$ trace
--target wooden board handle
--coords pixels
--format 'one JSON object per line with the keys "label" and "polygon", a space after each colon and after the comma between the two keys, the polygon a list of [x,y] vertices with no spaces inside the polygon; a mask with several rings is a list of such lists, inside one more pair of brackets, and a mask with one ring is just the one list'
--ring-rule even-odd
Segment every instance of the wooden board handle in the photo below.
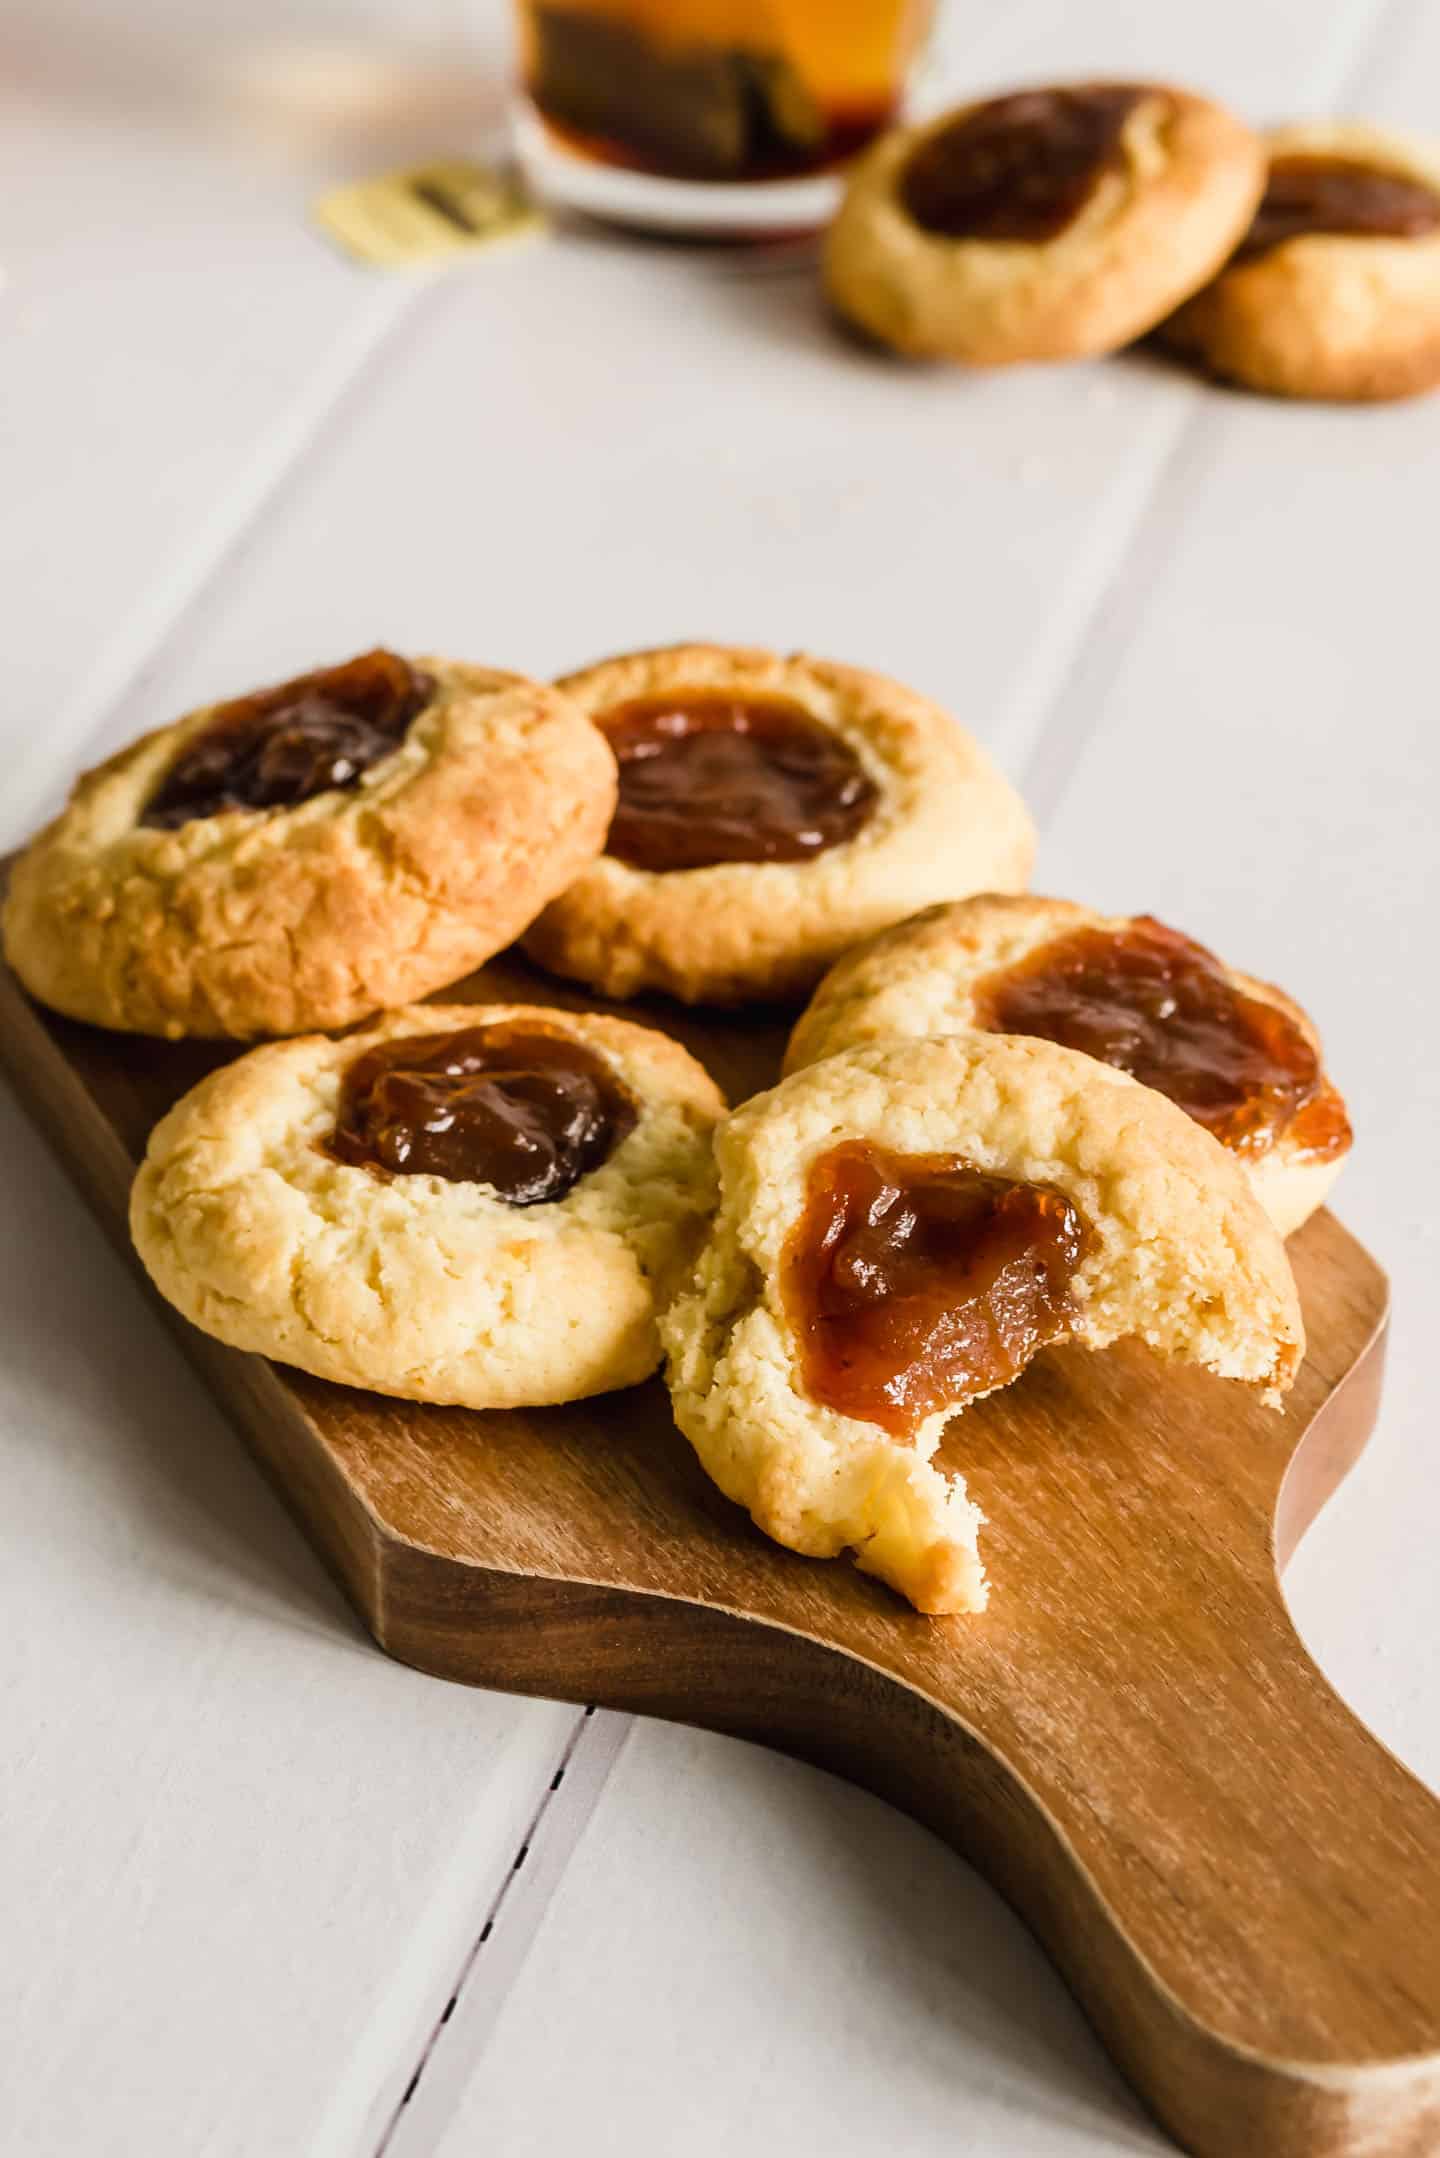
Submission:
{"label": "wooden board handle", "polygon": [[[1067,1560],[1032,1549],[992,1499],[992,1538],[1008,1544],[996,1571],[1030,1587],[999,1596],[984,1623],[905,1621],[858,1583],[851,1626],[835,1614],[834,1569],[805,1569],[825,1589],[826,1639],[760,1609],[726,1610],[675,1595],[472,1569],[415,1549],[392,1572],[380,1637],[391,1652],[454,1677],[553,1694],[559,1671],[572,1698],[676,1718],[783,1747],[899,1803],[977,1865],[1044,1941],[1134,2086],[1184,2147],[1207,2158],[1419,2158],[1440,2148],[1440,1805],[1356,1720],[1317,1671],[1292,1627],[1260,1520],[1242,1489],[1229,1511],[1193,1509],[1176,1462],[1136,1507],[1093,1509],[1094,1546],[1080,1518]],[[1343,1471],[1373,1416],[1382,1346],[1377,1338],[1315,1418],[1284,1482],[1282,1514],[1293,1537]],[[1097,1571],[1112,1569],[1083,1608],[1065,1570]],[[1046,1627],[1046,1587],[1070,1630]]]}
{"label": "wooden board handle", "polygon": [[[780,1631],[758,1643],[753,1624],[707,1607],[568,1583],[496,1576],[457,1603],[443,1563],[415,1553],[415,1581],[427,1613],[423,1643],[410,1641],[399,1598],[384,1640],[391,1652],[437,1666],[433,1610],[447,1586],[455,1624],[451,1676],[554,1693],[557,1644],[563,1641],[574,1699],[675,1717],[677,1692],[688,1703],[684,1720],[785,1749],[871,1789],[925,1823],[980,1869],[1038,1934],[1133,2085],[1183,2147],[1205,2158],[1415,2158],[1440,2150],[1440,2041],[1435,1892],[1440,1881],[1440,1805],[1366,1733],[1308,1661],[1279,1603],[1246,1615],[1267,1637],[1238,1645],[1227,1683],[1190,1703],[1192,1744],[1157,1768],[1144,1702],[1133,1704],[1137,1748],[1128,1765],[1154,1790],[1107,1820],[1063,1758],[1049,1763],[1044,1788],[952,1711],[832,1648]],[[530,1635],[533,1671],[516,1644]]]}

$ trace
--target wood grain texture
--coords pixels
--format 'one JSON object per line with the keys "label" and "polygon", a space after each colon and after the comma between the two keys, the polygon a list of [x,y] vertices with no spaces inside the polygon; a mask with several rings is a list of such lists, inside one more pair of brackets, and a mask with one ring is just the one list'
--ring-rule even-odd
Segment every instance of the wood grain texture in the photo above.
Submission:
{"label": "wood grain texture", "polygon": [[[1359,1726],[1311,1665],[1289,1621],[1275,1571],[1364,1444],[1378,1399],[1387,1292],[1380,1270],[1334,1220],[1322,1214],[1292,1246],[1313,1348],[1283,1417],[1203,1374],[1162,1370],[1138,1348],[1050,1353],[1016,1387],[969,1411],[945,1445],[986,1512],[994,1601],[984,1620],[924,1621],[847,1567],[804,1562],[768,1544],[708,1482],[674,1432],[659,1384],[562,1410],[484,1415],[383,1401],[228,1351],[185,1328],[185,1339],[388,1651],[427,1670],[484,1685],[643,1710],[775,1744],[863,1783],[930,1824],[983,1870],[1045,1942],[1130,2078],[1181,2143],[1200,2154],[1421,2154],[1440,2140],[1440,1805]],[[0,984],[0,1026],[16,1082],[110,1228],[121,1237],[131,1167],[157,1114],[226,1052],[107,1037],[38,1012],[7,977]],[[657,1011],[738,1098],[774,1073],[782,1029],[767,1019],[728,1025]],[[550,987],[508,960],[471,979],[462,996],[548,995]]]}

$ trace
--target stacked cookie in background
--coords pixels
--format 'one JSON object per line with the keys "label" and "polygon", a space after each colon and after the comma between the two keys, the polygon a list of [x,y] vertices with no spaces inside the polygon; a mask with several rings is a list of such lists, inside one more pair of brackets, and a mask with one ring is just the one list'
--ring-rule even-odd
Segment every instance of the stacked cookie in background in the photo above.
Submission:
{"label": "stacked cookie in background", "polygon": [[[909,688],[851,666],[742,648],[689,644],[605,661],[552,686],[457,662],[379,652],[183,716],[92,771],[14,867],[3,919],[6,957],[32,994],[73,1019],[169,1039],[272,1040],[235,1056],[186,1094],[153,1131],[131,1200],[135,1246],[161,1293],[205,1332],[333,1380],[420,1402],[534,1409],[641,1382],[665,1359],[677,1421],[715,1482],[781,1542],[815,1557],[845,1552],[929,1613],[983,1607],[978,1510],[932,1457],[954,1412],[1011,1383],[1048,1344],[1129,1338],[1280,1399],[1303,1355],[1303,1327],[1282,1239],[1320,1203],[1350,1140],[1311,1022],[1290,1000],[1159,924],[1025,897],[1035,837],[1023,802],[952,716]],[[676,1032],[711,1047],[809,994],[778,1086],[733,1109]],[[532,971],[523,999],[459,981],[519,939],[532,962],[610,1001],[659,992],[640,1024]],[[714,1007],[708,1031],[679,1007]]]}
{"label": "stacked cookie in background", "polygon": [[1213,374],[1256,390],[1296,397],[1365,400],[1411,396],[1440,384],[1440,150],[1391,132],[1340,122],[1285,127],[1262,138],[1220,106],[1168,85],[1100,82],[1022,91],[962,107],[922,126],[889,133],[859,162],[825,244],[825,287],[842,316],[869,336],[905,354],[984,367],[1112,353],[1150,334]]}

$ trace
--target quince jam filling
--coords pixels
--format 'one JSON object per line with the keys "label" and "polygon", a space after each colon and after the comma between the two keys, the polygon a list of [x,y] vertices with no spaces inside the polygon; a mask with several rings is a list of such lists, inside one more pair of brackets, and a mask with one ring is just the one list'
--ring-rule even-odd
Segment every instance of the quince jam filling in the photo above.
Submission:
{"label": "quince jam filling", "polygon": [[957,1407],[1014,1379],[1041,1347],[1070,1333],[1076,1311],[1068,1291],[1088,1239],[1085,1224],[1069,1199],[1051,1187],[992,1176],[953,1156],[900,1155],[867,1142],[851,1141],[818,1157],[809,1171],[806,1208],[788,1241],[782,1261],[782,1297],[800,1344],[803,1386],[815,1402],[907,1438],[936,1410]]}
{"label": "quince jam filling", "polygon": [[1297,153],[1272,160],[1265,193],[1250,230],[1234,258],[1241,261],[1259,255],[1289,240],[1314,233],[1348,237],[1418,238],[1440,232],[1440,191],[1412,177],[1343,157]]}
{"label": "quince jam filling", "polygon": [[505,1203],[521,1207],[558,1200],[603,1163],[636,1123],[635,1105],[606,1063],[577,1038],[530,1024],[502,1022],[443,1034],[407,1036],[378,1045],[353,1062],[344,1075],[336,1125],[327,1150],[344,1163],[390,1173],[426,1174],[490,1186]]}
{"label": "quince jam filling", "polygon": [[391,652],[378,649],[338,666],[315,672],[219,706],[204,730],[181,751],[141,816],[142,826],[170,829],[233,809],[291,808],[326,790],[352,788],[368,768],[395,749],[436,692],[433,679]]}
{"label": "quince jam filling", "polygon": [[1119,164],[1124,127],[1137,106],[1155,93],[1137,85],[1098,84],[1079,88],[1025,91],[981,104],[922,140],[906,166],[899,183],[902,202],[911,219],[925,230],[950,239],[1041,244],[1057,238],[1083,210],[1100,178]]}
{"label": "quince jam filling", "polygon": [[598,720],[619,763],[619,797],[606,852],[633,866],[656,873],[730,862],[799,862],[849,840],[869,821],[878,793],[850,745],[798,705],[782,698],[684,690],[669,696],[646,696],[611,708]]}
{"label": "quince jam filling", "polygon": [[1086,928],[1053,940],[982,984],[976,998],[976,1024],[997,1032],[1041,1037],[1083,1051],[1168,1096],[1230,1149],[1253,1158],[1284,1138],[1313,1159],[1330,1159],[1347,1150],[1351,1135],[1343,1104],[1322,1073],[1317,1052],[1302,1028],[1283,1009],[1242,993],[1207,949],[1149,917],[1139,917],[1121,930]]}

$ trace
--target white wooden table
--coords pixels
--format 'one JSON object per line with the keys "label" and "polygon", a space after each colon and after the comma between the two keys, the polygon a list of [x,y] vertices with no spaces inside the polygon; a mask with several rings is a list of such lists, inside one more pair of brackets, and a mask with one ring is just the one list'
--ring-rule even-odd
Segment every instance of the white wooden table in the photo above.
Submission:
{"label": "white wooden table", "polygon": [[[499,9],[327,0],[196,10],[192,0],[11,0],[0,39],[0,387],[5,837],[18,838],[95,751],[193,703],[385,640],[547,672],[623,646],[693,635],[799,645],[885,667],[953,705],[1026,787],[1045,829],[1038,887],[1166,916],[1303,997],[1321,1018],[1362,1137],[1338,1205],[1394,1273],[1398,1309],[1388,1395],[1374,1447],[1297,1558],[1289,1588],[1313,1652],[1360,1713],[1419,1773],[1440,1781],[1440,1497],[1426,1350],[1440,1278],[1440,1010],[1434,993],[1440,721],[1435,678],[1440,401],[1385,412],[1284,408],[1221,394],[1143,360],[969,381],[890,368],[831,335],[807,274],[592,239],[560,238],[429,281],[366,275],[328,253],[303,216],[321,184],[485,138],[503,90]],[[1163,2149],[1039,1954],[992,1894],[921,1830],[849,1788],[736,1743],[428,1682],[375,1653],[7,1096],[0,1095],[5,1187],[0,1505],[0,2151],[51,2158],[429,2158],[868,2153],[1022,2156]],[[1440,129],[1440,13],[1430,0],[1223,0],[1157,9],[1126,0],[957,0],[944,51],[957,86],[1073,72],[1174,72],[1263,117],[1343,108]]]}

